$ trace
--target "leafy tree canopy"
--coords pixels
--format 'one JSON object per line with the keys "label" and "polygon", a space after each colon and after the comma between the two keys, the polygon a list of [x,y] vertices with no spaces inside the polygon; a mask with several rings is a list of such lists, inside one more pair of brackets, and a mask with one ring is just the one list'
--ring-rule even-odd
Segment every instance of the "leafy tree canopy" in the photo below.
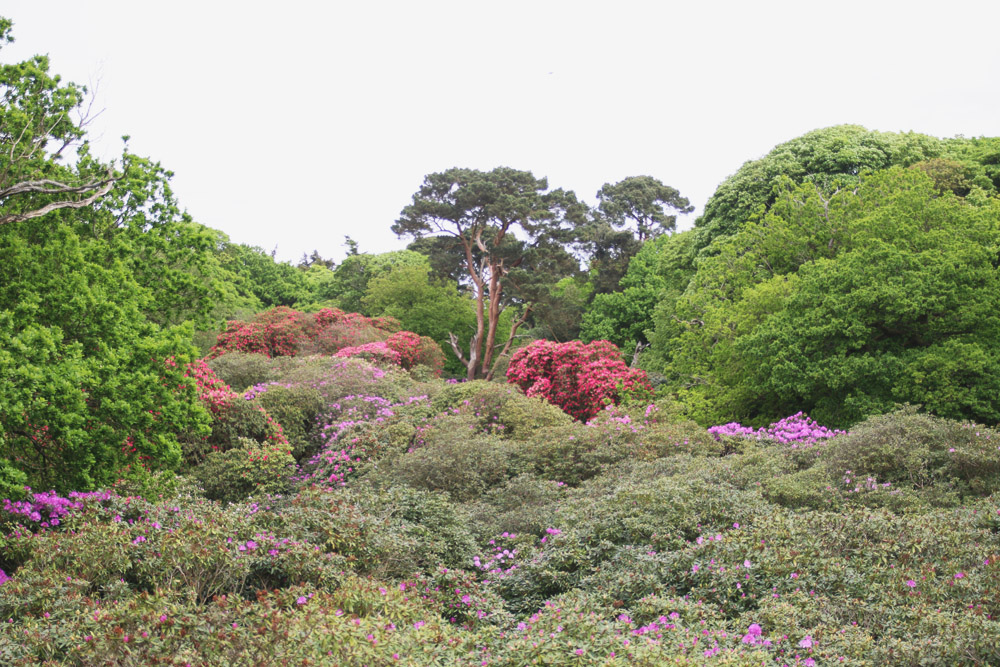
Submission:
{"label": "leafy tree canopy", "polygon": [[[499,167],[489,172],[457,168],[429,175],[392,228],[398,236],[451,238],[461,248],[465,274],[469,277],[476,302],[476,331],[469,343],[467,355],[453,342],[452,348],[465,364],[468,378],[492,376],[500,315],[508,303],[505,298],[514,282],[508,277],[531,257],[542,258],[539,248],[571,243],[577,236],[577,226],[585,219],[586,207],[571,193],[560,189],[548,191],[547,180],[536,178],[529,172]],[[509,348],[514,334],[530,312],[531,304],[527,303],[522,318],[513,325],[501,355]]]}
{"label": "leafy tree canopy", "polygon": [[995,191],[998,183],[998,143],[994,140],[938,139],[924,134],[871,131],[856,125],[841,125],[813,131],[777,146],[762,158],[746,162],[738,171],[723,182],[705,205],[704,214],[695,222],[701,233],[699,248],[706,248],[716,237],[732,235],[747,221],[762,214],[776,199],[775,187],[780,178],[786,177],[797,183],[812,182],[828,194],[839,186],[853,187],[863,172],[882,170],[894,165],[905,167],[936,158],[947,158],[958,161],[968,169],[968,180],[989,191]]}
{"label": "leafy tree canopy", "polygon": [[[183,364],[192,358],[191,327],[160,328],[159,324],[205,312],[207,288],[193,279],[192,260],[210,241],[203,230],[177,215],[167,185],[168,174],[153,162],[125,153],[120,166],[100,163],[89,155],[82,109],[85,90],[49,74],[47,58],[36,57],[22,63],[0,65],[0,319],[0,470],[16,470],[35,487],[85,490],[152,469],[177,467],[181,453],[176,434],[183,427],[196,432],[207,423],[207,415],[183,377]],[[0,21],[0,37],[9,41],[9,21]],[[65,164],[62,158],[72,148],[77,154],[72,164]]]}
{"label": "leafy tree canopy", "polygon": [[675,189],[650,176],[636,176],[627,178],[615,184],[605,184],[598,192],[599,210],[615,228],[621,228],[630,221],[634,222],[636,229],[635,233],[640,243],[666,232],[674,231],[676,227],[676,215],[667,213],[667,209],[672,209],[677,212],[687,213],[693,210],[690,202]]}
{"label": "leafy tree canopy", "polygon": [[771,416],[801,409],[829,424],[843,426],[891,408],[895,402],[921,403],[938,415],[992,422],[1000,419],[999,393],[1000,335],[1000,201],[977,191],[964,198],[942,191],[920,170],[897,168],[860,178],[858,187],[825,194],[817,184],[784,182],[770,212],[723,243],[715,256],[704,258],[670,320],[657,321],[665,334],[655,342],[677,380],[674,387],[705,420],[766,421]]}

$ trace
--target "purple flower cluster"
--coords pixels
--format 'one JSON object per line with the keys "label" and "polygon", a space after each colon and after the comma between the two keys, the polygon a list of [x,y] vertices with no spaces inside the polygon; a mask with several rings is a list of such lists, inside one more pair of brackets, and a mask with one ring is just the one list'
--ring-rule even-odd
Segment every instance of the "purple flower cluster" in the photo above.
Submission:
{"label": "purple flower cluster", "polygon": [[329,412],[319,418],[324,422],[319,432],[324,445],[320,452],[308,460],[294,479],[300,482],[313,482],[335,486],[345,486],[347,477],[363,462],[377,455],[364,429],[371,423],[381,423],[396,416],[396,409],[428,402],[429,398],[425,395],[409,397],[401,402],[395,403],[379,396],[351,395],[342,398],[329,406]]}
{"label": "purple flower cluster", "polygon": [[20,521],[22,517],[44,528],[59,526],[61,518],[83,507],[83,501],[94,499],[104,500],[110,498],[112,492],[106,491],[85,493],[81,492],[70,492],[67,497],[59,496],[54,490],[47,492],[31,492],[30,488],[26,487],[31,497],[31,501],[13,501],[7,498],[3,502],[3,509],[7,514],[15,516]]}
{"label": "purple flower cluster", "polygon": [[820,441],[844,434],[845,431],[830,429],[817,423],[801,412],[795,414],[756,430],[735,422],[711,427],[707,430],[718,440],[723,436],[732,436],[760,440],[767,439],[790,445],[794,448],[809,447]]}
{"label": "purple flower cluster", "polygon": [[[514,561],[518,553],[517,548],[511,548],[516,535],[505,531],[498,538],[489,540],[488,544],[493,552],[479,556],[474,556],[473,565],[479,570],[488,575],[491,578],[483,581],[488,584],[492,580],[502,579],[518,568]],[[503,544],[509,540],[510,544]]]}

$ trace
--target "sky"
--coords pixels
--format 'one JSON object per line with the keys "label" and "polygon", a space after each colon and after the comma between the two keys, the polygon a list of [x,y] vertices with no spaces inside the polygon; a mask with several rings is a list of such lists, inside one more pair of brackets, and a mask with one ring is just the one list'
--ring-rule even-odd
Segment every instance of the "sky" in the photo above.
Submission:
{"label": "sky", "polygon": [[401,2],[173,0],[168,3],[114,0],[3,0],[0,14],[13,19],[16,42],[0,50],[0,62],[16,62],[36,54],[49,54],[52,72],[89,87],[100,112],[89,127],[94,152],[110,160],[121,153],[121,135],[130,135],[130,151],[156,160],[175,174],[172,185],[179,202],[198,222],[223,231],[235,242],[257,245],[289,262],[313,251],[338,260],[345,256],[344,236],[355,239],[363,252],[383,252],[406,247],[389,229],[428,174],[459,166],[487,171],[501,165],[526,170],[595,204],[601,185],[648,174],[679,190],[697,209],[678,223],[689,228],[719,183],[748,160],[759,158],[776,145],[817,128],[853,122],[880,131],[915,131],[942,137],[1000,136],[1000,3],[992,0],[824,2],[795,1],[527,2]]}

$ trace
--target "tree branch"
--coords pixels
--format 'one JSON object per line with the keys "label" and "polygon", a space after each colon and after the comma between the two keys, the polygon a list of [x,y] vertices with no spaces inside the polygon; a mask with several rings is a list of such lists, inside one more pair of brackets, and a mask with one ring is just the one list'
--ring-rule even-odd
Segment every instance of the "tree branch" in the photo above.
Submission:
{"label": "tree branch", "polygon": [[65,208],[79,209],[89,206],[110,191],[113,186],[121,177],[114,177],[109,167],[107,178],[77,186],[68,185],[57,181],[47,180],[25,181],[4,189],[0,190],[0,199],[5,200],[13,196],[30,193],[65,195],[90,193],[85,198],[77,200],[61,200],[52,202],[36,209],[21,213],[14,213],[0,216],[0,225],[19,222],[45,215],[53,211]]}

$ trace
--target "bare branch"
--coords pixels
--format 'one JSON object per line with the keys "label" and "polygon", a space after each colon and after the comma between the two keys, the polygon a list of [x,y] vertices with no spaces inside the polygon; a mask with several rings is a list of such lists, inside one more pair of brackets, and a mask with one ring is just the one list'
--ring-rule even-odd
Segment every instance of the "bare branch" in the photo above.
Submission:
{"label": "bare branch", "polygon": [[10,214],[0,216],[0,225],[19,222],[45,215],[53,211],[65,208],[78,209],[89,206],[101,197],[108,193],[120,177],[115,177],[109,167],[106,179],[75,186],[49,180],[25,181],[0,191],[0,199],[4,200],[15,195],[33,193],[65,195],[74,194],[89,194],[85,198],[77,200],[62,200],[51,202],[37,209],[27,211],[22,213]]}
{"label": "bare branch", "polygon": [[467,362],[459,346],[459,340],[457,336],[449,331],[449,340],[450,344],[458,359],[463,365],[468,366]]}
{"label": "bare branch", "polygon": [[650,347],[650,343],[645,343],[637,342],[633,355],[633,357],[630,366],[631,368],[635,368],[638,362],[640,353],[645,349]]}

